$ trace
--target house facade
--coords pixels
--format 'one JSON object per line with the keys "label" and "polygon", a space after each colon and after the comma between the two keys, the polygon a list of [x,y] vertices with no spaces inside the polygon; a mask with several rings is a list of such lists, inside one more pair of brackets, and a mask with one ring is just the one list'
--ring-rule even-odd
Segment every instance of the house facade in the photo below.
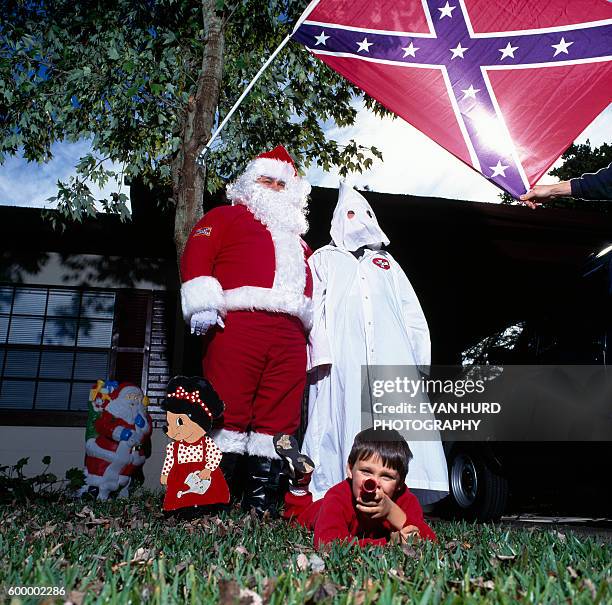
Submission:
{"label": "house facade", "polygon": [[[148,189],[132,186],[133,222],[123,223],[115,216],[100,215],[58,233],[39,209],[0,207],[0,236],[3,242],[0,269],[0,465],[13,464],[20,458],[30,457],[27,475],[43,471],[42,457],[52,456],[50,471],[61,477],[68,468],[83,465],[89,387],[100,377],[139,383],[148,396],[155,423],[152,454],[144,469],[147,486],[157,487],[166,440],[161,428],[163,420],[159,405],[168,378],[175,373],[198,374],[201,340],[188,334],[178,307],[179,285],[171,215],[158,211]],[[587,256],[612,242],[612,215],[572,210],[531,211],[527,208],[365,192],[391,242],[390,251],[403,266],[419,296],[431,329],[434,364],[460,364],[461,352],[477,340],[514,319],[554,306],[561,297],[580,296],[579,271]],[[338,191],[314,187],[310,205],[308,243],[314,249],[329,242],[329,226]]]}

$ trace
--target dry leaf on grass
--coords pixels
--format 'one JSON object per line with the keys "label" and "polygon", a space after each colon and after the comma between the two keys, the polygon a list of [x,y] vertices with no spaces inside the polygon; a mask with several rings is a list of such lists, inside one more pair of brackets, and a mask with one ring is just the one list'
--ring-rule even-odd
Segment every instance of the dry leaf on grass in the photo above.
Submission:
{"label": "dry leaf on grass", "polygon": [[237,545],[239,546],[235,547],[234,552],[238,554],[243,555],[249,558],[249,559],[253,557],[252,556],[247,549],[243,546],[241,545]]}
{"label": "dry leaf on grass", "polygon": [[91,508],[87,506],[86,506],[82,508],[80,512],[75,513],[76,516],[81,518],[85,518],[89,516],[89,514],[92,514],[93,512]]}
{"label": "dry leaf on grass", "polygon": [[310,578],[306,585],[306,591],[311,593],[305,601],[305,605],[315,605],[336,596],[338,592],[338,588],[329,580],[323,580],[317,573]]}
{"label": "dry leaf on grass", "polygon": [[70,591],[68,595],[64,605],[82,605],[83,600],[86,593],[79,591]]}
{"label": "dry leaf on grass", "polygon": [[146,549],[140,546],[135,552],[133,558],[129,561],[124,561],[114,565],[111,568],[113,572],[123,567],[131,565],[152,565],[155,554],[155,551],[152,549]]}
{"label": "dry leaf on grass", "polygon": [[410,558],[419,558],[420,556],[420,552],[418,551],[410,545],[408,544],[402,544],[401,549],[405,556],[409,557]]}
{"label": "dry leaf on grass", "polygon": [[305,554],[301,553],[297,556],[296,561],[296,565],[299,571],[304,571],[308,569],[308,558]]}
{"label": "dry leaf on grass", "polygon": [[263,601],[260,595],[254,591],[249,589],[239,587],[238,583],[234,580],[219,579],[219,585],[220,597],[218,603],[220,605],[263,605]]}
{"label": "dry leaf on grass", "polygon": [[562,533],[557,531],[553,531],[552,534],[556,537],[562,542],[566,542],[566,538],[565,534]]}
{"label": "dry leaf on grass", "polygon": [[323,572],[325,568],[325,563],[321,557],[316,554],[311,554],[309,561],[310,568],[313,572],[318,573]]}
{"label": "dry leaf on grass", "polygon": [[595,601],[597,596],[597,592],[596,588],[594,584],[590,579],[586,578],[584,578],[582,582],[585,587],[590,591],[593,601]]}
{"label": "dry leaf on grass", "polygon": [[[495,590],[495,583],[491,580],[486,580],[481,576],[469,579],[470,585],[480,588],[484,588],[488,590]],[[449,580],[449,583],[458,586],[462,586],[464,582],[463,580]]]}
{"label": "dry leaf on grass", "polygon": [[57,525],[52,525],[48,522],[43,528],[35,532],[32,537],[34,539],[48,536],[56,532]]}
{"label": "dry leaf on grass", "polygon": [[574,579],[578,578],[578,574],[571,566],[567,566],[566,568],[571,577]]}

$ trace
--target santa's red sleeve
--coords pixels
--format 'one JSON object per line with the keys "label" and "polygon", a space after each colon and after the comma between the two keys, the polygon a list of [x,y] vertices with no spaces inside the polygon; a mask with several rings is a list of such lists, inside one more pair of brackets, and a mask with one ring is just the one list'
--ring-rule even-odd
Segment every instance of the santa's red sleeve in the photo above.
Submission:
{"label": "santa's red sleeve", "polygon": [[421,538],[436,541],[437,539],[435,532],[432,529],[424,520],[422,508],[416,496],[407,490],[395,501],[406,514],[406,520],[403,527],[413,525],[417,527]]}
{"label": "santa's red sleeve", "polygon": [[228,211],[231,207],[225,207],[221,206],[210,210],[194,227],[189,237],[182,256],[180,265],[182,285],[181,290],[182,311],[185,319],[188,323],[194,313],[206,310],[216,310],[224,315],[225,307],[222,286],[214,275],[215,263],[223,244],[223,237],[228,225]]}

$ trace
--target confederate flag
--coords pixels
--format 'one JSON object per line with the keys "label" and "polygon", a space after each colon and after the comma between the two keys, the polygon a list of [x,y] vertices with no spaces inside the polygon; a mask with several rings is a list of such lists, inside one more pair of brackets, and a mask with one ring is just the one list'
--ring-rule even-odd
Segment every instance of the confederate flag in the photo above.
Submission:
{"label": "confederate flag", "polygon": [[309,5],[293,34],[311,53],[516,198],[539,179],[566,148],[612,100],[612,2],[600,0],[316,0]]}

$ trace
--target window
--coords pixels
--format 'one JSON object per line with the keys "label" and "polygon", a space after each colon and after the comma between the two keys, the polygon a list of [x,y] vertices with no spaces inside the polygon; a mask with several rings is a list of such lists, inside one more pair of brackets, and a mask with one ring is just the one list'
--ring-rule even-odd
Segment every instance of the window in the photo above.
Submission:
{"label": "window", "polygon": [[112,368],[112,357],[117,293],[113,291],[21,286],[0,286],[0,408],[26,410],[86,410],[90,386],[96,379],[108,377]]}

